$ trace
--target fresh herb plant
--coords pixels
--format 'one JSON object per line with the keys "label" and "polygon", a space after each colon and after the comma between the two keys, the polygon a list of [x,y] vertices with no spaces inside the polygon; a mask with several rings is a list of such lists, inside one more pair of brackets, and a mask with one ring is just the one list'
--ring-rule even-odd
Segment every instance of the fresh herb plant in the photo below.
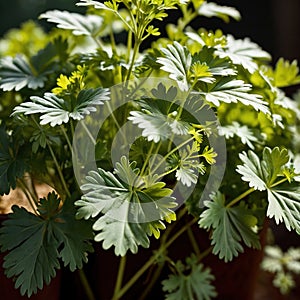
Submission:
{"label": "fresh herb plant", "polygon": [[[0,195],[9,194],[10,190],[20,186],[26,194],[33,211],[14,205],[8,220],[4,221],[0,230],[1,251],[8,251],[3,266],[8,277],[15,279],[15,286],[23,294],[31,295],[51,281],[62,263],[72,271],[78,269],[84,278],[82,269],[93,249],[93,241],[101,242],[104,249],[113,248],[115,255],[121,256],[118,276],[112,298],[120,299],[151,266],[170,265],[170,275],[161,283],[167,299],[212,299],[218,294],[213,284],[214,274],[201,260],[211,252],[227,263],[243,252],[245,247],[260,248],[259,234],[267,216],[300,234],[300,218],[299,155],[299,101],[290,99],[284,92],[285,87],[300,83],[297,61],[289,62],[281,58],[273,69],[271,65],[271,56],[248,38],[238,39],[219,30],[214,31],[203,28],[192,29],[189,24],[198,17],[217,17],[226,22],[241,19],[237,9],[201,0],[133,0],[100,2],[89,0],[81,0],[76,4],[86,8],[85,14],[54,10],[43,13],[40,18],[56,25],[48,34],[31,22],[7,35],[1,42],[0,81]],[[123,283],[127,252],[137,253],[140,247],[150,248],[152,238],[161,239],[160,246],[130,281]],[[114,144],[115,137],[127,123],[141,133],[131,144],[127,156],[123,155],[114,163],[111,159],[111,152],[129,143],[127,134],[119,145]],[[168,256],[166,251],[179,236],[188,232],[192,247],[191,255],[183,262]],[[87,155],[79,169],[87,173],[83,181],[77,181],[74,162],[74,143],[79,146],[78,151],[84,156],[86,135],[94,149],[93,156]],[[190,227],[197,224],[210,232],[211,246],[207,249],[199,249]],[[35,191],[23,179],[30,174],[33,183],[46,183],[55,190],[40,200]],[[95,137],[89,129],[98,123],[93,114],[98,110],[110,112]],[[157,24],[163,24],[174,9],[180,14],[176,23],[164,25],[166,35],[162,36]],[[192,221],[182,224],[181,230],[173,231],[174,227],[188,213]],[[175,187],[190,192],[184,201],[175,192]],[[203,192],[211,175],[213,179],[207,195]],[[14,38],[16,34],[25,37],[22,45]],[[96,162],[97,169],[89,168],[89,160]],[[227,141],[220,148],[214,139]],[[151,46],[145,47],[145,40],[152,40]],[[82,126],[83,133],[76,134],[78,126]],[[122,104],[113,110],[116,99]],[[89,287],[86,283],[87,294],[93,299]],[[147,90],[149,81],[157,83]],[[222,178],[217,179],[218,169]]]}

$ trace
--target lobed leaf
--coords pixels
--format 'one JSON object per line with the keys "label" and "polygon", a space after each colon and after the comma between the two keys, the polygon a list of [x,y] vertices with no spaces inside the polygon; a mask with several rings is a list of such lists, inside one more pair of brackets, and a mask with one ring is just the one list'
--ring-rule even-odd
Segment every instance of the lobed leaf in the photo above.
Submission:
{"label": "lobed leaf", "polygon": [[186,300],[194,299],[197,300],[208,300],[216,297],[217,293],[214,286],[212,284],[214,277],[211,273],[210,268],[205,268],[203,264],[199,264],[196,257],[192,256],[191,258],[187,258],[187,264],[183,265],[180,261],[175,264],[176,274],[172,274],[166,279],[162,281],[163,289],[167,293],[165,299],[170,300],[179,300],[177,299]]}
{"label": "lobed leaf", "polygon": [[72,13],[67,11],[52,10],[44,13],[40,15],[39,19],[47,19],[48,22],[56,23],[58,28],[64,29],[71,30],[74,35],[80,35],[95,36],[99,31],[103,23],[103,18],[99,16],[95,15],[84,15],[76,13]]}
{"label": "lobed leaf", "polygon": [[43,288],[44,283],[49,284],[51,280],[56,274],[56,270],[60,268],[59,257],[64,261],[65,266],[69,266],[71,271],[82,267],[83,262],[87,262],[87,252],[92,252],[92,246],[88,241],[91,237],[90,223],[76,220],[70,208],[59,210],[60,200],[55,193],[50,193],[47,198],[41,199],[38,209],[42,215],[38,216],[23,209],[13,205],[13,213],[9,215],[9,219],[3,222],[3,226],[0,230],[0,239],[1,251],[10,251],[5,257],[3,266],[8,277],[16,277],[15,287],[21,289],[21,295],[25,294],[29,297],[39,289]]}
{"label": "lobed leaf", "polygon": [[256,225],[257,220],[253,215],[250,210],[243,205],[232,207],[227,207],[225,204],[225,197],[219,192],[214,194],[211,201],[206,201],[205,205],[208,208],[200,215],[199,226],[205,229],[212,229],[212,236],[213,254],[218,255],[220,259],[224,259],[226,262],[231,261],[234,257],[238,256],[239,252],[243,252],[243,247],[241,243],[243,241],[247,247],[260,248],[259,238],[252,228]]}
{"label": "lobed leaf", "polygon": [[97,217],[92,229],[98,232],[95,237],[95,241],[103,241],[104,250],[114,246],[116,255],[124,256],[129,249],[133,253],[137,252],[138,246],[149,247],[149,242],[148,235],[153,235],[158,239],[160,230],[165,228],[163,220],[170,222],[175,219],[175,214],[172,209],[176,206],[173,197],[170,197],[172,190],[165,188],[165,183],[161,182],[153,182],[145,187],[143,179],[138,177],[139,170],[134,168],[134,164],[129,162],[126,157],[122,157],[120,163],[116,164],[115,172],[118,177],[108,171],[103,170],[99,168],[98,171],[90,171],[85,183],[81,187],[85,194],[75,204],[78,208],[77,217],[88,219],[92,217]]}
{"label": "lobed leaf", "polygon": [[41,114],[40,118],[41,120],[40,125],[50,124],[52,126],[60,125],[68,122],[70,118],[76,120],[80,120],[84,118],[84,116],[96,111],[96,106],[103,104],[103,101],[109,100],[109,94],[108,89],[99,88],[95,89],[89,89],[81,90],[78,95],[74,107],[70,107],[69,101],[58,97],[54,94],[46,92],[43,97],[33,96],[29,99],[33,100],[30,102],[23,102],[18,106],[14,108],[12,115],[23,113],[26,115],[35,114]]}
{"label": "lobed leaf", "polygon": [[241,16],[238,10],[237,11],[234,7],[222,6],[217,4],[213,2],[208,3],[207,1],[203,1],[202,3],[197,10],[198,14],[207,17],[217,17],[228,23],[230,21],[230,17],[236,20],[240,20]]}

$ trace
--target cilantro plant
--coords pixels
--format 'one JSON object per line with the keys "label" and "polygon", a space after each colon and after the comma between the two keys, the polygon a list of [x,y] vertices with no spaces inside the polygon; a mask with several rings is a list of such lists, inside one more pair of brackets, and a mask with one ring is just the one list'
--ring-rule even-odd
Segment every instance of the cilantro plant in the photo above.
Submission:
{"label": "cilantro plant", "polygon": [[[48,33],[32,21],[7,34],[1,41],[0,58],[0,195],[9,194],[11,189],[20,188],[25,193],[32,210],[14,206],[0,230],[1,251],[7,251],[3,266],[8,277],[13,278],[22,295],[30,296],[48,284],[62,265],[73,271],[78,269],[89,299],[95,298],[83,271],[95,242],[100,242],[104,249],[121,258],[112,299],[121,299],[150,268],[157,269],[144,292],[144,298],[155,283],[163,267],[169,267],[170,275],[161,282],[166,299],[211,299],[217,296],[213,271],[202,259],[211,254],[226,262],[232,261],[247,247],[260,249],[260,232],[267,218],[274,218],[276,223],[284,223],[287,229],[300,233],[299,140],[299,95],[292,99],[283,91],[285,87],[300,83],[297,61],[289,62],[282,58],[272,67],[270,54],[248,38],[238,39],[221,31],[190,27],[191,22],[202,17],[219,18],[224,22],[237,21],[242,17],[235,8],[201,0],[113,0],[104,2],[81,0],[76,4],[85,10],[83,14],[56,10],[44,12],[39,18],[54,24]],[[153,239],[160,239],[160,245],[149,259],[128,282],[124,282],[127,255],[152,246]],[[184,261],[168,255],[168,250],[184,233],[189,237],[191,251]],[[196,226],[209,232],[210,246],[207,250],[197,243],[193,231]],[[34,188],[37,183],[47,184],[55,190],[41,199]],[[164,23],[174,9],[180,17],[171,24]],[[166,34],[161,34],[157,24],[164,25]],[[30,177],[34,186],[29,186],[24,176]],[[25,37],[21,46],[15,36]],[[151,40],[151,46],[146,47],[145,40]]]}

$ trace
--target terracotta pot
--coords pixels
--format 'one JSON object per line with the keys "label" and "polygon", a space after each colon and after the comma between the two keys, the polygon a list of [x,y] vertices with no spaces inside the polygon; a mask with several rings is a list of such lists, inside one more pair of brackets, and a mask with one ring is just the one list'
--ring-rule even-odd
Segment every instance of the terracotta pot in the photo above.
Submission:
{"label": "terracotta pot", "polygon": [[[14,288],[14,283],[12,279],[6,277],[4,273],[4,269],[2,268],[3,262],[4,257],[6,253],[0,253],[0,291],[1,299],[6,300],[18,300],[29,299],[26,295],[21,297],[19,290]],[[33,294],[30,298],[30,300],[60,300],[61,276],[61,272],[58,271],[56,277],[52,279],[49,285],[45,285],[43,289],[39,290],[37,294]],[[0,224],[9,217],[6,215],[0,215]]]}

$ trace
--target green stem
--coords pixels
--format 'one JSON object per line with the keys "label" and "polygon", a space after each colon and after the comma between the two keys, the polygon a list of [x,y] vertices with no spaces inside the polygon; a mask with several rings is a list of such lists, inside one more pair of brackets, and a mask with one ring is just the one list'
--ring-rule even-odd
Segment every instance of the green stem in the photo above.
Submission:
{"label": "green stem", "polygon": [[79,273],[80,280],[82,284],[86,294],[89,300],[96,300],[96,299],[90,286],[86,276],[83,270],[82,269],[78,269],[78,273]]}
{"label": "green stem", "polygon": [[284,178],[282,179],[277,182],[275,182],[275,183],[271,185],[271,188],[275,187],[287,181],[289,179],[286,178]]}
{"label": "green stem", "polygon": [[84,122],[81,122],[81,124],[84,129],[91,140],[94,146],[95,144],[96,146],[96,141],[92,135],[90,131],[87,127]]}
{"label": "green stem", "polygon": [[190,227],[187,229],[187,233],[191,244],[193,249],[197,256],[198,258],[201,254],[201,252],[199,248],[198,244],[196,240],[193,232],[191,228]]}
{"label": "green stem", "polygon": [[69,138],[63,125],[60,126],[60,127],[66,140],[70,150],[72,151],[72,146]]}
{"label": "green stem", "polygon": [[130,66],[125,80],[126,82],[126,87],[128,86],[128,82],[130,79],[134,64],[137,53],[139,52],[140,42],[141,41],[137,40],[134,45],[133,54],[131,60]]}
{"label": "green stem", "polygon": [[213,246],[208,247],[205,251],[204,251],[198,255],[198,260],[199,262],[208,255],[212,252]]}
{"label": "green stem", "polygon": [[126,264],[126,256],[122,256],[124,257],[121,257],[119,266],[117,278],[116,283],[112,300],[116,300],[118,299],[117,296],[121,288],[124,275],[125,268]]}
{"label": "green stem", "polygon": [[157,259],[157,256],[165,252],[166,249],[182,234],[192,225],[198,220],[194,219],[193,219],[179,230],[169,241],[164,244],[162,244],[158,250],[135,274],[123,287],[123,288],[119,290],[118,294],[116,295],[115,296],[114,300],[120,299],[135,283],[143,274],[149,268],[154,264]]}
{"label": "green stem", "polygon": [[187,140],[183,142],[172,150],[167,153],[164,157],[157,165],[154,169],[153,172],[155,172],[160,166],[163,162],[164,160],[165,162],[167,158],[175,152],[181,148],[185,145],[190,142],[195,138],[193,137],[192,137]]}
{"label": "green stem", "polygon": [[[149,150],[147,154],[147,156],[143,164],[142,168],[140,172],[140,176],[143,176],[144,173],[147,165],[149,161],[152,154],[153,148],[154,148],[154,144],[152,142]],[[150,171],[152,170],[149,167]]]}
{"label": "green stem", "polygon": [[18,182],[27,199],[30,206],[33,210],[36,215],[39,215],[37,210],[36,208],[37,204],[35,200],[34,202],[34,198],[32,198],[31,194],[25,183],[24,183],[19,177]]}
{"label": "green stem", "polygon": [[237,203],[244,198],[256,190],[253,188],[251,188],[249,189],[243,193],[241,194],[237,197],[231,201],[231,202],[226,205],[226,208],[229,208]]}
{"label": "green stem", "polygon": [[155,283],[160,275],[163,268],[165,264],[165,262],[162,262],[156,269],[154,273],[151,278],[151,281],[147,284],[146,288],[142,294],[139,298],[139,300],[143,300],[147,297],[149,293],[152,289]]}
{"label": "green stem", "polygon": [[47,145],[49,149],[55,165],[57,169],[61,182],[63,186],[68,197],[71,197],[71,195],[66,183],[63,175],[59,165],[57,159],[53,150],[50,144],[50,143],[47,142]]}

